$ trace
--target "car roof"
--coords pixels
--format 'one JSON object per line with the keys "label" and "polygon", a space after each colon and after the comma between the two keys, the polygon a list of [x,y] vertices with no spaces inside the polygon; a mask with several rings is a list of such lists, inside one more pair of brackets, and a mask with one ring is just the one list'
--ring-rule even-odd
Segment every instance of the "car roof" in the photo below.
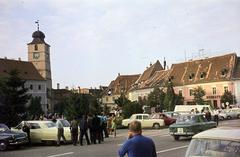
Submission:
{"label": "car roof", "polygon": [[216,128],[204,131],[197,134],[193,136],[193,139],[216,139],[227,140],[240,142],[240,127],[218,127],[220,128]]}
{"label": "car roof", "polygon": [[132,114],[135,115],[148,115],[150,114],[139,113],[137,114]]}
{"label": "car roof", "polygon": [[40,120],[30,120],[32,121],[27,121],[25,122],[32,123],[48,123],[53,121],[47,120],[42,121]]}

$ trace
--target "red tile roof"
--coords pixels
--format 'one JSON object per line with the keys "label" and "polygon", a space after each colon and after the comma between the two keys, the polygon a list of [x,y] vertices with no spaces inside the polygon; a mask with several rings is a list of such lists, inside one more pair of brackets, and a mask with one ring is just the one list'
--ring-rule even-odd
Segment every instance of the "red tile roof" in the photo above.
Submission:
{"label": "red tile roof", "polygon": [[233,79],[240,79],[240,60],[235,53],[230,54],[197,60],[193,60],[181,63],[173,64],[170,70],[163,70],[155,72],[155,74],[150,77],[142,82],[142,83],[137,85],[137,88],[145,88],[154,87],[154,86],[163,84],[165,82],[170,79],[173,83],[174,86],[178,86],[194,84],[213,82],[222,81],[227,81]]}
{"label": "red tile roof", "polygon": [[157,59],[156,63],[155,63],[148,68],[144,71],[136,82],[136,84],[142,83],[148,79],[152,76],[153,76],[156,71],[164,70],[163,69],[163,68],[159,61]]}
{"label": "red tile roof", "polygon": [[140,74],[135,74],[137,75],[119,75],[115,80],[111,81],[111,82],[108,88],[105,92],[106,95],[108,91],[111,91],[111,94],[116,95],[121,94],[121,92],[127,93],[131,87],[136,81],[140,76]]}
{"label": "red tile roof", "polygon": [[9,72],[14,69],[16,69],[20,72],[19,74],[20,78],[24,79],[25,80],[39,80],[44,81],[45,79],[41,76],[37,70],[31,62],[21,61],[17,60],[3,59],[0,58],[0,78],[7,77]]}

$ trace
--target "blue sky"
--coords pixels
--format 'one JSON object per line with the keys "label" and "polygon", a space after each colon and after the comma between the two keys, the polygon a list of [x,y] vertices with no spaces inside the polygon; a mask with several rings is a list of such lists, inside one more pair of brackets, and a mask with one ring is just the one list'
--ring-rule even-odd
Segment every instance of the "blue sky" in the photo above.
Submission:
{"label": "blue sky", "polygon": [[98,87],[101,85],[109,85],[110,81],[115,79],[119,73],[125,75],[142,73],[151,62],[154,63],[157,59],[162,63],[165,56],[169,68],[172,63],[184,62],[185,60],[202,58],[225,54],[231,52],[235,52],[240,56],[240,0],[122,0],[0,0],[0,58],[4,57],[17,59],[19,56],[23,60],[27,60],[27,45],[32,39],[32,33],[37,29],[35,23],[36,19],[40,21],[40,30],[44,32],[46,37],[45,40],[51,47],[50,51],[53,86],[56,89],[56,84],[60,83],[61,88],[67,86],[71,88],[79,86],[83,88]]}

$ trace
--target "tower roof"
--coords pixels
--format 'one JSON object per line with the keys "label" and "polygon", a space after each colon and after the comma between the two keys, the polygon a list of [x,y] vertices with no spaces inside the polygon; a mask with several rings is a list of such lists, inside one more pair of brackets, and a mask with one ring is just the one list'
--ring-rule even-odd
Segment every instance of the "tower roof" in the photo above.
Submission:
{"label": "tower roof", "polygon": [[36,30],[38,31],[33,32],[32,37],[33,38],[32,42],[28,43],[29,44],[42,44],[43,43],[49,45],[44,41],[45,35],[42,31]]}

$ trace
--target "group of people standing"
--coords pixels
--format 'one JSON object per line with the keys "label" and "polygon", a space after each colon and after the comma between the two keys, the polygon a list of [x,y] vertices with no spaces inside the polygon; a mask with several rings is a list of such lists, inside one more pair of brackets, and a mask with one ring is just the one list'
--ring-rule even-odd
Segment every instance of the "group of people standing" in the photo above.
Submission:
{"label": "group of people standing", "polygon": [[83,115],[78,122],[78,120],[76,117],[71,121],[70,126],[72,141],[73,145],[77,145],[78,141],[78,136],[79,138],[79,142],[82,147],[83,143],[83,140],[84,136],[87,144],[87,145],[99,143],[99,144],[104,141],[104,138],[108,138],[112,131],[114,132],[114,137],[116,137],[116,119],[115,115],[109,116],[111,117],[101,114],[102,115],[93,114],[95,115],[89,114],[87,115]]}

